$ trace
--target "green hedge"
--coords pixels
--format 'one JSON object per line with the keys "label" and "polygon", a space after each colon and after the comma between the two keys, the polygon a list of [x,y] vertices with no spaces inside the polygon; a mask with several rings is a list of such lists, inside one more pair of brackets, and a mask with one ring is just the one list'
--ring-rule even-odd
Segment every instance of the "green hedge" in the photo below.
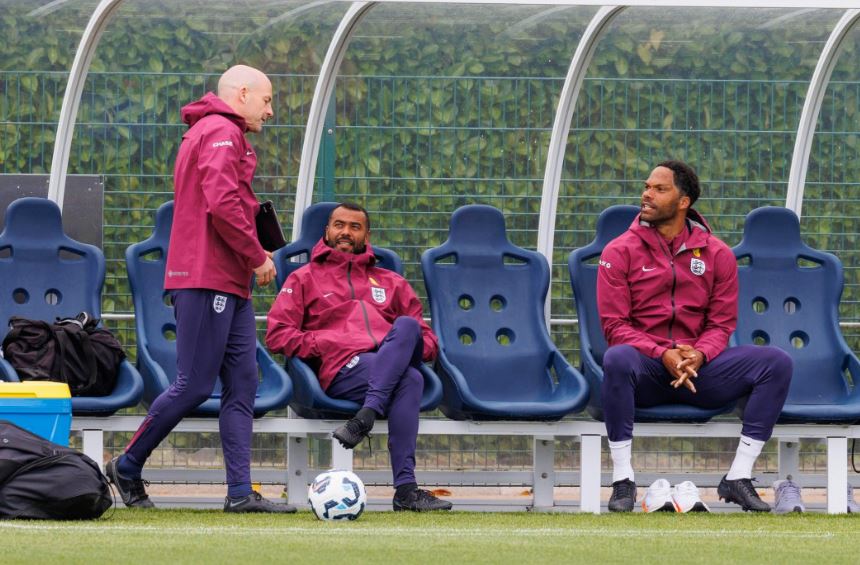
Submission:
{"label": "green hedge", "polygon": [[[534,248],[549,134],[567,65],[594,8],[461,6],[453,16],[432,5],[379,6],[367,17],[345,58],[335,95],[332,135],[323,140],[334,158],[321,160],[319,184],[334,187],[327,197],[361,199],[375,215],[375,241],[402,253],[409,277],[420,287],[419,253],[445,240],[450,211],[467,202],[489,202],[505,211],[514,242]],[[642,181],[655,162],[670,156],[690,160],[706,184],[700,207],[728,243],[737,243],[744,215],[759,204],[783,204],[795,133],[807,85],[822,45],[841,13],[820,10],[793,19],[783,10],[629,10],[620,17],[597,49],[577,106],[568,143],[557,221],[552,291],[555,315],[573,316],[565,264],[568,251],[589,242],[597,213],[611,203],[637,201]],[[274,199],[289,227],[305,124],[319,66],[345,4],[330,5],[281,20],[284,8],[248,6],[247,10],[207,3],[139,2],[121,10],[100,44],[84,91],[68,172],[105,175],[105,252],[109,262],[104,311],[131,311],[122,258],[126,245],[148,236],[155,207],[171,197],[171,170],[181,135],[179,108],[213,87],[221,70],[238,61],[258,66],[273,76],[276,118],[254,142],[259,154],[257,192]],[[41,17],[31,16],[29,3],[14,1],[0,19],[0,34],[8,44],[0,69],[0,173],[44,173],[49,170],[56,121],[73,55],[88,14],[75,4]],[[811,161],[803,228],[810,245],[838,251],[847,266],[854,265],[853,226],[858,215],[854,189],[860,166],[856,157],[858,86],[851,64],[858,50],[853,40],[844,51],[825,104]],[[857,319],[858,271],[848,268],[843,318]],[[559,329],[555,336],[572,354],[577,346],[572,331]],[[272,295],[260,296],[257,311],[264,312]]]}

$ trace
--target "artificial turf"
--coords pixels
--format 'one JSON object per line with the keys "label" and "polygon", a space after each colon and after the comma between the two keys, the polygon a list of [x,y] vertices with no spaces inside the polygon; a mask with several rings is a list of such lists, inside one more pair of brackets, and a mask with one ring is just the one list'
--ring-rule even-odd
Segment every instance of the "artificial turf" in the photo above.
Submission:
{"label": "artificial turf", "polygon": [[68,563],[105,564],[194,563],[209,564],[222,563],[440,563],[446,565],[466,563],[669,563],[860,563],[860,517],[817,514],[791,515],[755,515],[739,513],[702,515],[649,514],[602,515],[535,513],[485,513],[463,512],[424,514],[369,512],[355,522],[321,523],[306,511],[293,515],[228,515],[216,510],[140,510],[116,509],[99,520],[88,522],[0,521],[0,564]]}

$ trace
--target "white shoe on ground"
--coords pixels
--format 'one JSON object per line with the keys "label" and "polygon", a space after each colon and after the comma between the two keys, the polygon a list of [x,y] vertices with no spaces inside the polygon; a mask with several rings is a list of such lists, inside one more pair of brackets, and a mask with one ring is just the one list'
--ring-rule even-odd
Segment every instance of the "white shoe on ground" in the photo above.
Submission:
{"label": "white shoe on ground", "polygon": [[672,490],[669,482],[665,479],[657,479],[647,490],[645,496],[642,501],[642,507],[645,512],[653,512],[662,511],[673,512],[675,509],[672,499]]}
{"label": "white shoe on ground", "polygon": [[685,481],[678,484],[673,487],[672,498],[676,512],[684,513],[689,512],[710,512],[709,507],[701,500],[698,488],[690,481]]}

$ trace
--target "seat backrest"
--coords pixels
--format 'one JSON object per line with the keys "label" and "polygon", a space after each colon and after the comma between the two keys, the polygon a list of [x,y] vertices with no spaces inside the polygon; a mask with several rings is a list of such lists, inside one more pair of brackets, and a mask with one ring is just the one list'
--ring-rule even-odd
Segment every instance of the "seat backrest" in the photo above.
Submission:
{"label": "seat backrest", "polygon": [[473,393],[483,400],[508,400],[512,398],[525,401],[546,398],[555,383],[549,365],[556,349],[550,338],[545,324],[544,301],[548,290],[549,272],[547,261],[541,254],[514,246],[507,240],[504,215],[494,207],[483,205],[469,205],[458,209],[451,215],[449,237],[445,243],[422,254],[422,267],[432,314],[433,326],[439,338],[440,346],[447,360],[459,369]]}
{"label": "seat backrest", "polygon": [[164,290],[165,269],[174,209],[174,201],[168,201],[157,210],[153,233],[146,240],[129,246],[126,251],[126,259],[129,281],[134,303],[139,355],[144,350],[164,371],[171,383],[176,377],[176,326],[173,307],[168,292]]}
{"label": "seat backrest", "polygon": [[598,217],[594,241],[586,246],[575,250],[569,256],[568,265],[579,324],[581,350],[583,355],[591,355],[598,365],[602,365],[603,356],[607,348],[607,343],[601,326],[597,304],[596,282],[599,258],[607,244],[627,230],[639,211],[639,207],[628,205],[615,205],[604,210]]}
{"label": "seat backrest", "polygon": [[[313,248],[323,236],[331,212],[339,205],[335,202],[322,202],[309,206],[303,213],[299,238],[293,242],[275,252],[274,257],[277,272],[276,279],[278,288],[282,287],[287,277],[293,272],[308,262]],[[376,266],[390,270],[402,275],[403,271],[402,262],[396,253],[388,249],[371,245],[377,261]]]}
{"label": "seat backrest", "polygon": [[738,344],[766,344],[781,348],[794,359],[794,372],[787,402],[791,404],[824,404],[844,398],[847,388],[844,373],[850,352],[840,332],[838,309],[843,288],[842,263],[834,255],[809,248],[801,239],[799,219],[791,209],[779,207],[763,207],[752,211],[746,217],[742,241],[733,250],[739,263],[739,314],[736,336]]}
{"label": "seat backrest", "polygon": [[68,237],[63,230],[61,213],[56,203],[48,199],[27,197],[14,200],[6,210],[4,231],[0,234],[0,340],[8,333],[8,320],[12,315],[52,322],[57,318],[72,317],[85,310],[97,318],[101,316],[101,294],[105,277],[105,261],[102,251],[94,246],[78,242]]}

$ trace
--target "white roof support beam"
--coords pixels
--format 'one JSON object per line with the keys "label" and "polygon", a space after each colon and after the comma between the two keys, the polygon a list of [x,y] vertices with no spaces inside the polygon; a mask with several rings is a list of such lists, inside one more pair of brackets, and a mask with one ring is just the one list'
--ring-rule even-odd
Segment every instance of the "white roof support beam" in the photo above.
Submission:
{"label": "white roof support beam", "polygon": [[102,0],[93,13],[83,34],[74,58],[63,100],[56,134],[49,181],[48,198],[55,202],[62,212],[69,158],[76,120],[82,93],[92,59],[102,34],[123,0]]}
{"label": "white roof support beam", "polygon": [[[549,146],[543,186],[538,229],[537,251],[545,256],[551,266],[553,258],[555,224],[560,184],[570,127],[579,93],[587,70],[601,37],[618,14],[623,10],[625,6],[604,6],[598,10],[584,32],[571,61],[561,93],[553,125]],[[551,318],[551,293],[548,293],[545,305],[545,316],[548,325]]]}
{"label": "white roof support beam", "polygon": [[846,12],[834,28],[820,56],[810,82],[801,115],[791,162],[785,206],[801,217],[804,190],[811,147],[824,97],[832,72],[836,65],[845,40],[860,18],[860,10],[853,9]]}
{"label": "white roof support beam", "polygon": [[333,92],[342,61],[355,29],[376,2],[354,2],[343,17],[334,35],[322,64],[309,111],[308,123],[303,144],[297,181],[292,240],[298,239],[301,228],[302,215],[305,209],[311,205],[319,148],[325,123],[326,111]]}

